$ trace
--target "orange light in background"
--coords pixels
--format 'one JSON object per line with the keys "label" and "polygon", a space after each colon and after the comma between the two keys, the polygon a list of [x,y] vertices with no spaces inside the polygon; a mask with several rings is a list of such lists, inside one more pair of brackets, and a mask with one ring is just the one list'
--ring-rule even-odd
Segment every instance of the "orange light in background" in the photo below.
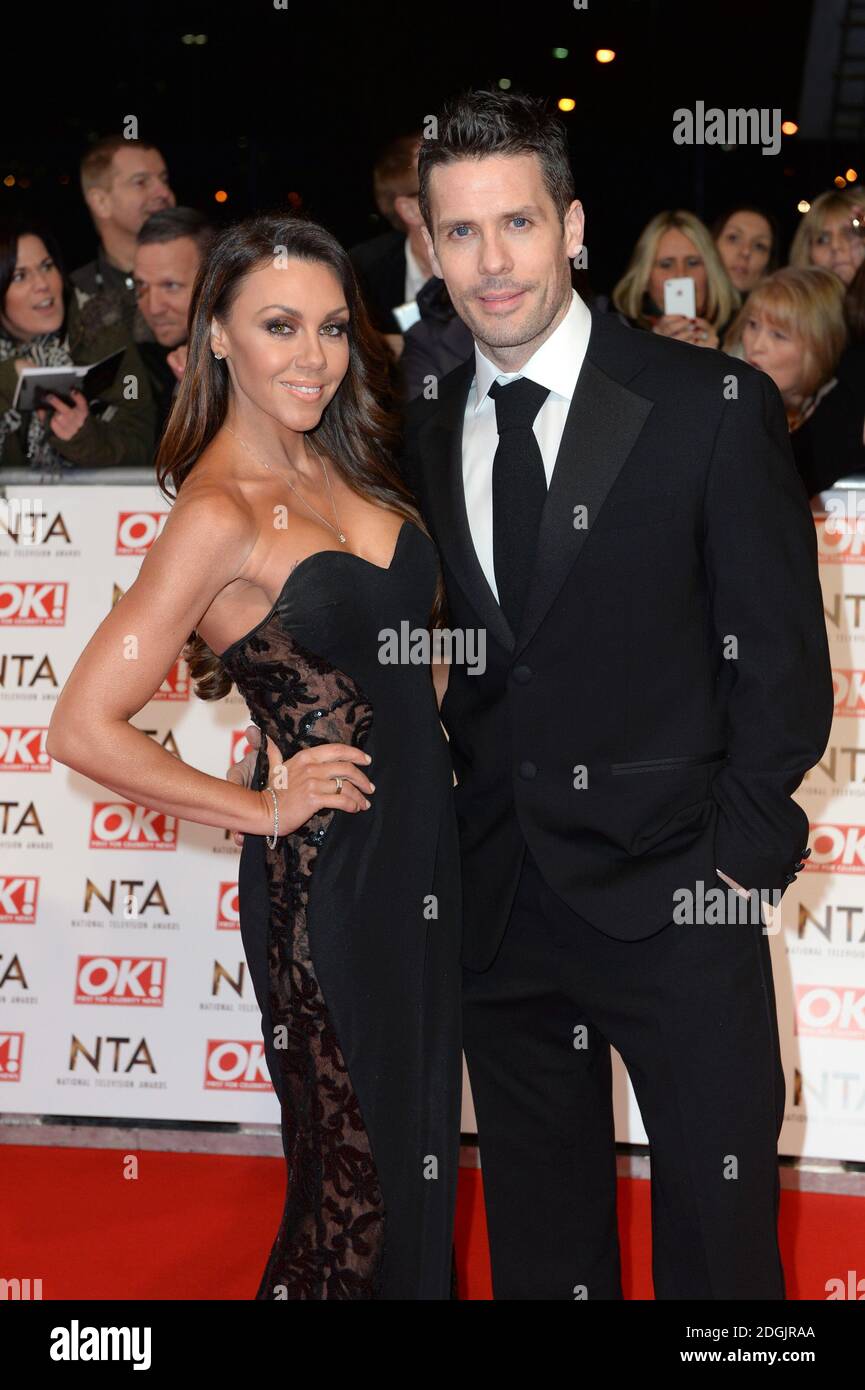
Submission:
{"label": "orange light in background", "polygon": [[10,174],[6,175],[3,181],[5,186],[10,187],[14,186],[16,181],[14,175]]}
{"label": "orange light in background", "polygon": [[846,185],[846,180],[843,176],[839,175],[834,180],[835,186],[842,190]]}
{"label": "orange light in background", "polygon": [[786,135],[795,135],[798,131],[798,127],[797,123],[791,120],[788,120],[781,123],[781,132]]}
{"label": "orange light in background", "polygon": [[797,205],[797,209],[801,214],[807,213],[810,209],[810,202],[802,198]]}
{"label": "orange light in background", "polygon": [[225,203],[228,199],[228,195],[225,190],[219,189],[214,194],[214,199],[219,203]]}
{"label": "orange light in background", "polygon": [[614,50],[605,48],[601,48],[595,52],[595,57],[598,62],[604,64],[612,62],[615,58],[616,54]]}
{"label": "orange light in background", "polygon": [[287,193],[287,201],[292,208],[297,209],[302,205],[302,197],[300,193],[294,190]]}
{"label": "orange light in background", "polygon": [[569,112],[575,109],[576,101],[571,98],[560,98],[557,104],[559,110],[565,112]]}
{"label": "orange light in background", "polygon": [[858,172],[852,168],[848,168],[845,173],[845,176],[848,182],[855,183],[858,179]]}

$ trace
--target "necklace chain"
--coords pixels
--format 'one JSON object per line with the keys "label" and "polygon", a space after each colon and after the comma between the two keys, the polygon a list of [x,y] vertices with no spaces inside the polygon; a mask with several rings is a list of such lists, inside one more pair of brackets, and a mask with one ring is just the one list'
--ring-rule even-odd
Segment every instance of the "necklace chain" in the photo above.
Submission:
{"label": "necklace chain", "polygon": [[[335,522],[335,526],[324,517],[317,509],[313,507],[288,478],[276,470],[263,458],[259,458],[251,448],[227,423],[224,427],[231,433],[246,450],[252,458],[259,462],[284,481],[307,507],[311,511],[331,529],[335,531],[341,544],[347,544],[347,538],[341,527],[334,502],[332,490],[324,459],[313,440],[308,441],[311,445],[321,464],[329,494]],[[305,441],[308,436],[304,435]]]}

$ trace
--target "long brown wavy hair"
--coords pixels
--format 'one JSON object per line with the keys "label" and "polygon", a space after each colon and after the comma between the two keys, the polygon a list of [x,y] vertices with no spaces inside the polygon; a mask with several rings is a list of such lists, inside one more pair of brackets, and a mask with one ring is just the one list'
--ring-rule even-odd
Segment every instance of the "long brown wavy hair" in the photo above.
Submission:
{"label": "long brown wavy hair", "polygon": [[[231,388],[226,362],[215,359],[210,346],[212,319],[227,320],[244,277],[281,255],[328,266],[341,284],[350,316],[348,328],[349,356],[347,371],[313,434],[346,483],[361,497],[380,503],[429,533],[393,461],[401,433],[389,378],[389,360],[386,346],[372,328],[348,254],[332,234],[318,224],[299,216],[278,213],[255,216],[229,227],[217,237],[199,269],[190,303],[187,364],[156,457],[156,477],[162,493],[173,502],[202,452],[220,430],[226,418]],[[234,684],[218,656],[194,630],[183,649],[196,695],[208,701],[223,698]],[[443,585],[440,572],[429,625],[440,625],[444,611]]]}

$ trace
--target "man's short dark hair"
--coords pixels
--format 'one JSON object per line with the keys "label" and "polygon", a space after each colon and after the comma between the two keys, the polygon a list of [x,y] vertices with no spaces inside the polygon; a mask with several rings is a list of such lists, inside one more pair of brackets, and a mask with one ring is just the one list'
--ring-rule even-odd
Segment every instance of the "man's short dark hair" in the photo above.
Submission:
{"label": "man's short dark hair", "polygon": [[465,93],[445,104],[437,119],[437,137],[422,139],[418,158],[419,206],[428,230],[433,232],[429,200],[429,180],[432,169],[459,159],[478,159],[491,156],[533,154],[539,157],[545,185],[562,220],[575,195],[566,131],[562,121],[542,100],[510,91],[482,90]]}
{"label": "man's short dark hair", "polygon": [[137,245],[165,243],[186,237],[194,240],[202,257],[206,254],[215,235],[215,229],[203,214],[195,209],[187,207],[175,207],[160,210],[150,215],[143,224],[137,235]]}

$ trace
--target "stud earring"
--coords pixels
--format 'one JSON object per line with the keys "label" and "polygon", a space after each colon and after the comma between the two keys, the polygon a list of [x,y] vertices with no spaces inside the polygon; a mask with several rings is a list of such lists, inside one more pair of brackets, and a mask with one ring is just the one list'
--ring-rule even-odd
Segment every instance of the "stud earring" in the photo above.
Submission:
{"label": "stud earring", "polygon": [[216,360],[223,360],[224,354],[214,351],[213,355]]}

